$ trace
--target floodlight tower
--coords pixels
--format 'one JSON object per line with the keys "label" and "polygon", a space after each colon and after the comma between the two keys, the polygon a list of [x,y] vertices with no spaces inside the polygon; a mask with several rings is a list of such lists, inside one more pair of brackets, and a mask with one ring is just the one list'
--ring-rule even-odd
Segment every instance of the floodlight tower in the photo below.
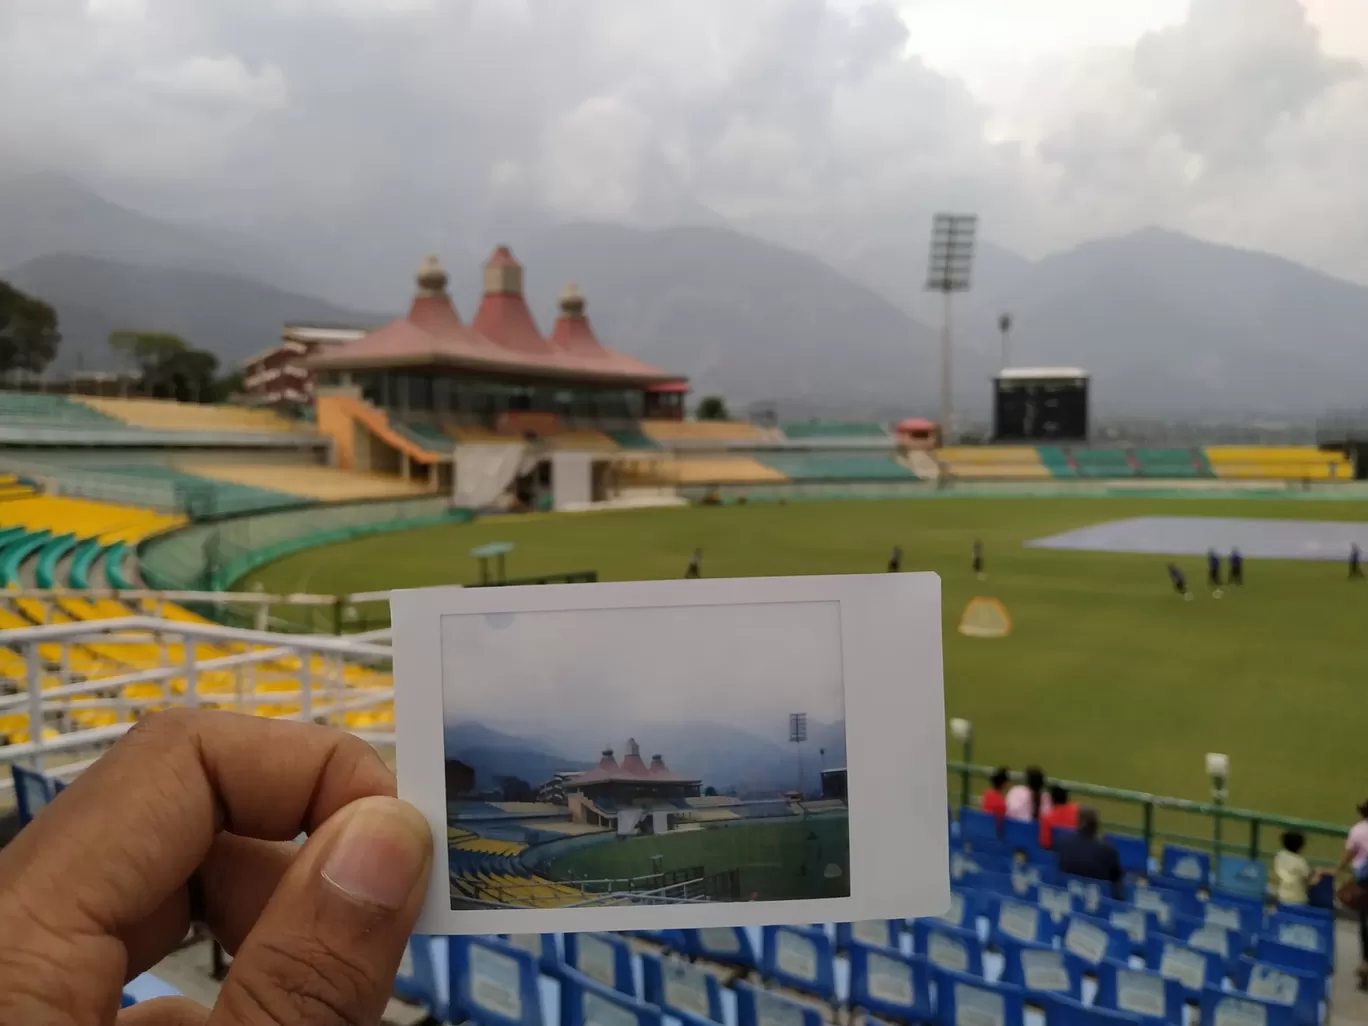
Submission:
{"label": "floodlight tower", "polygon": [[791,713],[789,717],[789,724],[790,742],[795,744],[797,749],[798,777],[798,791],[801,797],[803,790],[802,744],[807,740],[807,713]]}
{"label": "floodlight tower", "polygon": [[926,291],[943,293],[944,305],[942,332],[940,419],[941,444],[946,445],[948,438],[953,438],[952,379],[953,294],[970,290],[972,265],[978,215],[941,213],[934,216]]}

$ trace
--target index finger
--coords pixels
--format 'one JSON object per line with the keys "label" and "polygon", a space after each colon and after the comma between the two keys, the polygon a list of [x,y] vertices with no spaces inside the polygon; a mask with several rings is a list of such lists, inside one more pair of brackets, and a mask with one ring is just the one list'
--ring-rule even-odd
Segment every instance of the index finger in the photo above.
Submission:
{"label": "index finger", "polygon": [[[371,746],[344,732],[319,726],[219,712],[178,710],[159,714],[137,725],[0,853],[0,972],[14,971],[16,959],[60,967],[67,999],[78,1000],[81,988],[70,987],[71,979],[106,980],[116,989],[122,982],[126,953],[122,940],[186,884],[220,830],[270,840],[286,840],[316,828],[342,807],[361,797],[395,795],[394,778]],[[101,1021],[103,996],[92,1006],[62,1009],[75,1021]],[[30,970],[24,980],[4,982],[28,989],[42,985]],[[24,945],[32,959],[3,950],[7,942]]]}

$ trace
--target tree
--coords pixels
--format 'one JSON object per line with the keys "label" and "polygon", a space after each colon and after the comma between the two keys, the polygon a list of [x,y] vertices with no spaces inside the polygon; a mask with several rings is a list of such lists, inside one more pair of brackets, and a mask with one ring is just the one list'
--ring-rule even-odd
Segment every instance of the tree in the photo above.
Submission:
{"label": "tree", "polygon": [[15,370],[26,371],[35,374],[41,373],[53,360],[61,340],[56,314],[51,306],[14,288],[4,281],[0,281],[0,375],[7,376]]}
{"label": "tree", "polygon": [[703,795],[705,797],[713,797],[717,796],[717,791],[715,787],[710,785],[705,788]]}
{"label": "tree", "polygon": [[536,800],[536,793],[527,781],[515,776],[496,776],[494,780],[495,786],[499,789],[503,801],[512,802],[531,802]]}
{"label": "tree", "polygon": [[140,376],[142,392],[150,396],[197,402],[209,401],[214,397],[218,358],[212,353],[195,349],[175,334],[124,330],[111,333],[108,343],[113,350],[135,366]]}
{"label": "tree", "polygon": [[697,419],[701,420],[724,421],[730,419],[724,398],[718,396],[706,396],[700,400],[696,413]]}

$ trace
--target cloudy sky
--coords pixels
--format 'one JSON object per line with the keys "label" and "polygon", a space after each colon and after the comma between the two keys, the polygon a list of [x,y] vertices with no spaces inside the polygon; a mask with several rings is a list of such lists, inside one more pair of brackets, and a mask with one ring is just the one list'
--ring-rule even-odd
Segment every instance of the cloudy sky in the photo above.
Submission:
{"label": "cloudy sky", "polygon": [[558,738],[562,732],[577,736],[591,723],[621,757],[620,740],[634,733],[649,759],[652,726],[711,722],[783,742],[790,712],[807,712],[813,722],[834,723],[844,719],[839,606],[829,601],[453,616],[442,618],[443,652],[456,654],[444,671],[443,701],[447,726],[471,721],[521,737]]}
{"label": "cloudy sky", "polygon": [[807,245],[946,206],[979,210],[988,236],[1031,257],[1085,238],[1159,224],[1215,240],[1268,249],[1368,283],[1368,183],[1368,2],[1355,0],[353,0],[3,0],[0,4],[0,149],[7,165],[65,170],[132,206],[222,222],[270,238],[350,223],[355,234],[394,231],[427,243],[441,226],[532,216],[668,223],[712,218]]}

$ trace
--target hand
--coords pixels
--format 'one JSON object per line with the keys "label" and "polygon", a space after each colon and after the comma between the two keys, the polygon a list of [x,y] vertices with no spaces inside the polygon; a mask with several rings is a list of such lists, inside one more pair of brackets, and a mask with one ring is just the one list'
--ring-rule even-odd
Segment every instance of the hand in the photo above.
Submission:
{"label": "hand", "polygon": [[[394,798],[394,779],[374,750],[358,739],[330,728],[216,712],[175,711],[155,715],[137,725],[0,853],[0,1023],[32,1026],[352,1026],[378,1023],[425,891],[432,854],[431,833],[419,812]],[[192,890],[202,895],[202,917],[217,938],[235,957],[213,1010],[181,998],[160,999],[117,1012],[123,983],[156,964],[183,939],[189,926]],[[303,830],[311,835],[302,847],[288,842]]]}

